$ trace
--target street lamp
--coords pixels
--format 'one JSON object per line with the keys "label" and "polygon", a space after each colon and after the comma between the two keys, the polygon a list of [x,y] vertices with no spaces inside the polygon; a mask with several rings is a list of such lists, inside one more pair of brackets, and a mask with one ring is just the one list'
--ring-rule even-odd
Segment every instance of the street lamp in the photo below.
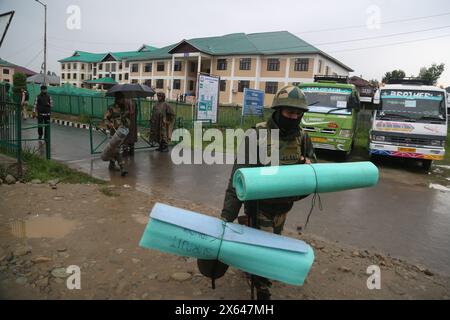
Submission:
{"label": "street lamp", "polygon": [[45,15],[44,30],[44,85],[47,85],[47,63],[46,65],[47,57],[47,5],[38,0],[34,0],[37,2],[43,6],[44,6]]}

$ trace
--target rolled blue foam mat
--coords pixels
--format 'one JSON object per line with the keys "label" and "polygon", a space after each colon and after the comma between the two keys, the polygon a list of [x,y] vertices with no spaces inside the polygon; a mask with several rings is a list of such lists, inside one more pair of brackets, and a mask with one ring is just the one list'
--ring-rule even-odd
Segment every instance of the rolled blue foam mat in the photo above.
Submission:
{"label": "rolled blue foam mat", "polygon": [[157,202],[150,213],[150,219],[142,236],[140,243],[141,247],[158,250],[164,252],[181,256],[212,260],[217,259],[231,266],[253,274],[295,285],[302,285],[308,274],[314,260],[314,253],[312,248],[303,241],[270,233],[233,223],[228,223],[216,218],[163,204]]}
{"label": "rolled blue foam mat", "polygon": [[365,162],[331,163],[291,165],[247,168],[237,169],[233,177],[233,187],[235,188],[237,196],[241,201],[263,199],[279,198],[286,197],[308,195],[316,192],[320,193],[341,191],[351,189],[372,187],[377,184],[379,177],[378,168],[372,163],[367,161]]}

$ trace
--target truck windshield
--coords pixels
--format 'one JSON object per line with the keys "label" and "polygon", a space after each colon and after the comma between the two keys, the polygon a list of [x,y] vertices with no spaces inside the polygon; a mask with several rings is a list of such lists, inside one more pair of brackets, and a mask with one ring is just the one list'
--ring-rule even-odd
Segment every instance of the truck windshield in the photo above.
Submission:
{"label": "truck windshield", "polygon": [[301,89],[305,94],[308,104],[314,104],[309,107],[309,112],[332,113],[350,114],[351,110],[346,108],[349,102],[350,95],[353,92],[349,89],[335,88],[317,87],[305,87]]}
{"label": "truck windshield", "polygon": [[445,109],[444,96],[442,92],[432,91],[410,90],[382,90],[380,95],[381,101],[381,110],[378,115],[380,117],[393,117],[413,120],[418,121],[424,120],[427,121],[445,121]]}

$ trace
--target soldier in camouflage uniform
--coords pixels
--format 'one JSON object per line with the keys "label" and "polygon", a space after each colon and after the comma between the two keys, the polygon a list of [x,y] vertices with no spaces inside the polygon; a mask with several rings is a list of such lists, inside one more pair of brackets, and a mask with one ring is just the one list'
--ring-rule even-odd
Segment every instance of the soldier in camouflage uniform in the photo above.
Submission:
{"label": "soldier in camouflage uniform", "polygon": [[159,145],[158,151],[164,152],[168,152],[168,144],[171,133],[170,131],[172,127],[175,120],[175,113],[173,109],[165,100],[165,95],[162,91],[157,93],[158,103],[154,106],[150,122],[150,141],[158,143]]}
{"label": "soldier in camouflage uniform", "polygon": [[[308,164],[312,162],[316,162],[316,158],[311,140],[305,132],[301,129],[299,125],[303,115],[308,109],[304,94],[298,87],[292,86],[286,86],[277,93],[272,104],[274,111],[271,117],[267,121],[256,126],[257,131],[261,129],[268,129],[267,136],[270,140],[270,130],[279,129],[279,165]],[[277,234],[281,234],[285,223],[287,214],[293,206],[293,202],[305,198],[305,196],[292,197],[251,201],[244,201],[244,211],[247,216],[253,216],[252,220],[256,223],[252,227]],[[236,170],[247,167],[262,165],[238,164],[235,162],[226,192],[221,218],[228,222],[232,222],[237,218],[242,202],[237,198],[236,193],[232,185],[232,178]],[[270,290],[271,282],[265,278],[257,276],[253,276],[257,294],[257,299],[270,299]],[[266,144],[270,149],[270,143]],[[246,152],[248,156],[248,149]]]}
{"label": "soldier in camouflage uniform", "polygon": [[[109,107],[104,117],[104,121],[106,125],[110,132],[110,137],[113,137],[117,129],[122,126],[130,129],[130,118],[129,109],[126,108],[125,99],[124,95],[122,93],[118,92],[115,97],[115,103]],[[117,170],[115,162],[117,162],[122,176],[124,176],[127,174],[127,170],[125,168],[125,164],[120,151],[120,145],[115,151],[114,160],[110,160],[109,167],[110,170]]]}

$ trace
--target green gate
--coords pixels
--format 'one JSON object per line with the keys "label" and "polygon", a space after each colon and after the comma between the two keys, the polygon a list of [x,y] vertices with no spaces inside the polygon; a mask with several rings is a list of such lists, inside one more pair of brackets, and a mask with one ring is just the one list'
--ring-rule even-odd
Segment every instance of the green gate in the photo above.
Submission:
{"label": "green gate", "polygon": [[[149,130],[149,125],[152,111],[153,101],[149,101],[144,99],[135,99],[136,105],[136,114],[135,112],[138,135],[138,140],[135,145],[135,150],[150,149],[156,147],[148,140]],[[90,150],[91,154],[101,154],[104,146],[106,145],[109,140],[109,135],[107,130],[103,124],[103,120],[99,114],[89,120],[90,141]],[[98,100],[102,98],[94,98]],[[106,113],[106,107],[104,109]]]}
{"label": "green gate", "polygon": [[50,130],[50,124],[34,125],[26,127],[22,127],[22,109],[20,104],[13,101],[9,86],[5,84],[0,84],[0,153],[2,153],[16,158],[20,165],[22,162],[23,142],[40,140],[40,139],[24,138],[23,135],[23,131],[33,129],[40,127],[44,128],[45,132],[45,139],[41,139],[41,140],[45,141],[46,149],[46,155],[47,159],[51,159],[51,152],[50,143],[51,139]]}

